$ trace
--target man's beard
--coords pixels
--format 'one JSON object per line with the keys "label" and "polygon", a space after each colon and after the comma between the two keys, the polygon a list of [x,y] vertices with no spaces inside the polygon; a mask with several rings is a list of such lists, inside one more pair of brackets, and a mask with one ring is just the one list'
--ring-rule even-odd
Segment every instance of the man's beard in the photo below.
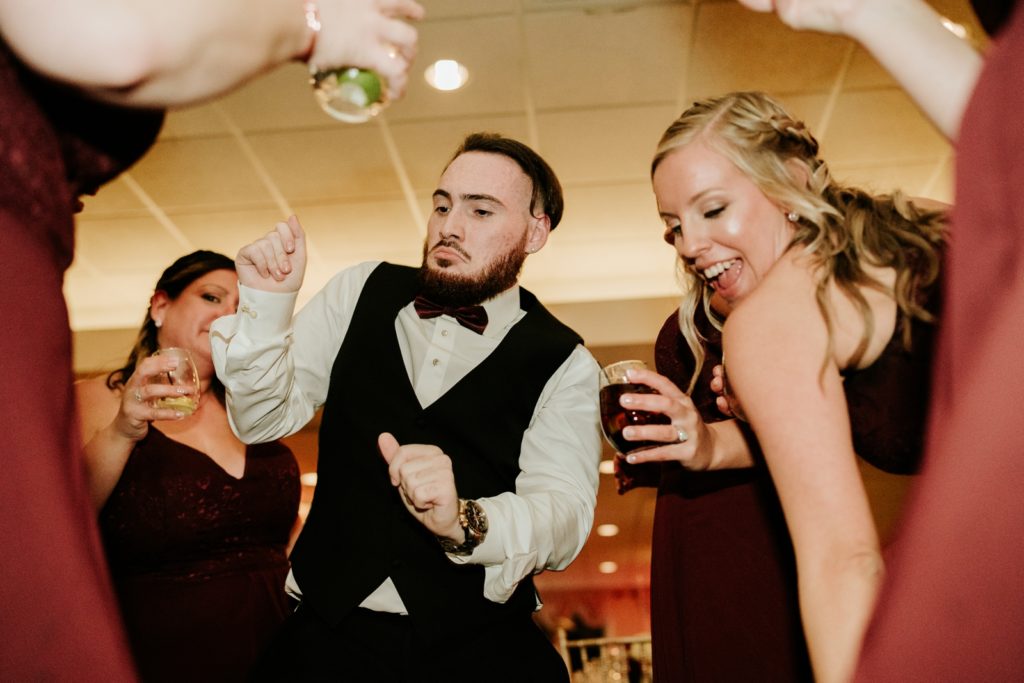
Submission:
{"label": "man's beard", "polygon": [[[420,293],[439,304],[458,307],[480,304],[505,291],[516,284],[526,258],[527,235],[525,231],[522,240],[496,259],[481,273],[475,277],[460,275],[448,272],[445,268],[431,269],[427,263],[428,247],[425,242],[423,261],[418,274],[420,286]],[[462,253],[461,245],[443,239],[433,246],[443,245],[457,250]]]}

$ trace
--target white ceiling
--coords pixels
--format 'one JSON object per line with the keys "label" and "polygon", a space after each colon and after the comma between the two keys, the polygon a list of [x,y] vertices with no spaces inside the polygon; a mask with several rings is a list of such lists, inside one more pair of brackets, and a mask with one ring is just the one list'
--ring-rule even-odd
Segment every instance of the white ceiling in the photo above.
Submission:
{"label": "white ceiling", "polygon": [[[528,260],[524,283],[578,325],[592,343],[629,343],[650,337],[654,330],[597,327],[593,316],[573,314],[582,303],[600,320],[603,302],[653,301],[654,320],[663,316],[677,292],[672,251],[664,244],[647,173],[652,150],[664,127],[693,99],[736,89],[763,89],[777,96],[816,131],[836,176],[885,191],[899,185],[911,193],[950,200],[950,148],[873,60],[847,39],[787,30],[774,16],[752,13],[732,1],[570,0],[422,0],[429,17],[419,25],[420,51],[409,93],[374,122],[354,126],[336,122],[316,108],[301,65],[284,66],[217,102],[171,114],[157,144],[136,167],[89,199],[78,223],[77,257],[65,284],[73,326],[79,332],[137,327],[159,272],[177,256],[200,247],[232,254],[290,212],[297,213],[309,233],[313,256],[303,297],[315,291],[337,270],[362,260],[379,258],[418,265],[425,222],[438,173],[464,135],[477,130],[498,131],[527,141],[549,160],[565,185],[565,219],[543,251]],[[472,80],[461,92],[441,93],[428,88],[419,74],[437,58],[454,58],[469,66]],[[940,12],[976,30],[966,0],[935,0]]]}

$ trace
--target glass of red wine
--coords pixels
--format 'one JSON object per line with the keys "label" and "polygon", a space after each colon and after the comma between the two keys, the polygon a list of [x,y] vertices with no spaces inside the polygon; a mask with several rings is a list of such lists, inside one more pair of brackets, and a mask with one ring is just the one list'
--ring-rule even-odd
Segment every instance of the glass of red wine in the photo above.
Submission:
{"label": "glass of red wine", "polygon": [[625,427],[653,424],[671,424],[669,416],[659,413],[623,407],[620,400],[624,394],[649,394],[658,392],[646,385],[629,381],[628,372],[634,369],[646,369],[646,364],[639,360],[622,360],[603,367],[601,371],[600,407],[603,432],[610,445],[621,455],[644,449],[665,445],[662,441],[635,441],[625,439],[622,432]]}

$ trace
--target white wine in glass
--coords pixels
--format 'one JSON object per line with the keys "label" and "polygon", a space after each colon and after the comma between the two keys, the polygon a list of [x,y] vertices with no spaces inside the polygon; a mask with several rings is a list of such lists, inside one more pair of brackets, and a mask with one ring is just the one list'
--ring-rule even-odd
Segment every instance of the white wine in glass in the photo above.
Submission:
{"label": "white wine in glass", "polygon": [[178,365],[175,369],[163,372],[149,379],[149,384],[165,384],[185,389],[188,391],[179,395],[156,397],[153,401],[154,407],[177,410],[185,415],[192,415],[198,407],[200,394],[200,387],[197,368],[188,350],[176,347],[161,348],[153,355],[172,356],[178,359]]}

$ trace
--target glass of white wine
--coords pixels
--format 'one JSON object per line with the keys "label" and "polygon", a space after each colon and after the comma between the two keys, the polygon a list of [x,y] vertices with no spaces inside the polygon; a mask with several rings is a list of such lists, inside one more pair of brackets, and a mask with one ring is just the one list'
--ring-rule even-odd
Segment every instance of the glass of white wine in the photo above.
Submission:
{"label": "glass of white wine", "polygon": [[186,415],[191,415],[198,408],[200,395],[200,386],[197,368],[191,355],[187,349],[176,347],[166,347],[156,351],[153,356],[175,357],[179,362],[175,369],[160,373],[150,378],[148,383],[175,386],[184,392],[170,396],[161,396],[153,399],[153,407],[174,409]]}
{"label": "glass of white wine", "polygon": [[319,70],[311,65],[310,82],[313,88],[315,99],[324,111],[334,118],[349,123],[362,123],[377,115],[387,105],[387,93],[385,81],[374,71],[355,67],[342,67],[337,69]]}

